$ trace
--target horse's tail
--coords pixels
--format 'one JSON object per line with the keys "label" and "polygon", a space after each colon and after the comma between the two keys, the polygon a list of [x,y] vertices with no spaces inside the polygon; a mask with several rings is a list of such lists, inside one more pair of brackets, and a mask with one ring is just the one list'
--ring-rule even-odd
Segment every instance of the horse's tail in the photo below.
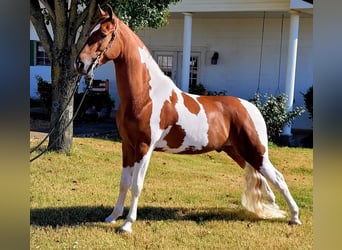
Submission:
{"label": "horse's tail", "polygon": [[279,209],[275,202],[275,197],[272,191],[268,185],[266,180],[261,174],[248,164],[247,163],[245,167],[246,177],[245,175],[246,180],[246,184],[244,192],[242,196],[242,205],[249,211],[255,214],[260,218],[285,218],[286,212]]}

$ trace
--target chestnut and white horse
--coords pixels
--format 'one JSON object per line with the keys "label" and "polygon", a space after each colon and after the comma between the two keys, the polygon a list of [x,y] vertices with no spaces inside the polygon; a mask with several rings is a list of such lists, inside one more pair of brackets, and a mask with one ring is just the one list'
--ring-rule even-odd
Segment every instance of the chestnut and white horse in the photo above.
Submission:
{"label": "chestnut and white horse", "polygon": [[268,144],[266,127],[263,117],[254,105],[245,100],[229,96],[203,96],[193,95],[183,92],[162,72],[144,44],[132,30],[114,15],[113,11],[106,12],[99,8],[100,16],[99,20],[89,33],[89,37],[83,48],[79,53],[75,62],[75,68],[82,75],[93,75],[94,63],[101,65],[114,60],[117,86],[120,102],[116,118],[117,125],[122,141],[123,166],[118,199],[113,211],[106,219],[106,222],[114,222],[123,214],[124,204],[127,192],[131,188],[132,195],[129,212],[121,230],[127,232],[132,232],[132,223],[136,220],[137,214],[138,200],[143,188],[144,180],[153,150],[183,154],[197,154],[214,150],[226,152],[246,173],[246,186],[241,203],[250,211],[262,218],[281,218],[285,216],[285,212],[279,209],[275,202],[275,196],[267,182],[271,182],[285,198],[291,214],[290,224],[300,224],[298,206],[291,195],[283,176],[271,163],[268,156]]}

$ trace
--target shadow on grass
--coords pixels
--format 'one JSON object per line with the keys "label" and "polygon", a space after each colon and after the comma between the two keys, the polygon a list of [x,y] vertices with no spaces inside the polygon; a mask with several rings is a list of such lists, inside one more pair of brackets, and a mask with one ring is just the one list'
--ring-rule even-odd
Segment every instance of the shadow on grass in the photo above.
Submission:
{"label": "shadow on grass", "polygon": [[[200,224],[209,221],[256,221],[259,220],[245,210],[241,209],[215,208],[201,208],[201,210],[192,208],[175,208],[153,207],[140,207],[138,210],[138,220],[149,220],[153,221],[170,220],[185,220],[194,221]],[[69,226],[85,223],[104,222],[105,218],[111,213],[112,209],[104,206],[92,207],[80,206],[80,207],[46,208],[30,209],[30,224],[40,226],[50,226],[54,227],[70,225]],[[127,214],[129,209],[125,208],[123,219]]]}

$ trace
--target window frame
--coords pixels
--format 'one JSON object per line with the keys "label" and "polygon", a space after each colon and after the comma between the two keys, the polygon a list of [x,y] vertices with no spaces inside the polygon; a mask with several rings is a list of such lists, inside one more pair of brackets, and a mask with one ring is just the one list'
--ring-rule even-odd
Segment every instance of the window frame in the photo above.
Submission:
{"label": "window frame", "polygon": [[36,40],[30,40],[30,66],[51,66],[51,63],[49,58],[43,47],[41,42]]}

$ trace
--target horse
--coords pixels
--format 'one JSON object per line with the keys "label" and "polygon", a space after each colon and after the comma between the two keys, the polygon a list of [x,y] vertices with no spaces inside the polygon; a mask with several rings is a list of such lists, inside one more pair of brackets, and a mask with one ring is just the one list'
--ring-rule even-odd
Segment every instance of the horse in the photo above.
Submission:
{"label": "horse", "polygon": [[109,61],[113,61],[115,66],[116,82],[120,102],[116,116],[116,121],[119,133],[122,140],[122,171],[118,198],[112,213],[104,220],[114,224],[123,213],[126,194],[130,188],[132,194],[128,215],[118,231],[132,233],[132,226],[137,217],[138,200],[142,190],[150,159],[153,151],[159,151],[180,154],[197,154],[212,151],[223,151],[235,161],[245,172],[246,186],[242,196],[242,205],[249,211],[263,219],[274,218],[283,218],[287,215],[275,202],[275,196],[269,185],[268,180],[284,196],[291,214],[290,224],[301,224],[299,217],[299,209],[290,192],[283,176],[273,165],[269,159],[267,131],[264,119],[258,109],[248,101],[232,96],[205,96],[189,94],[180,90],[170,78],[163,73],[140,38],[123,22],[117,17],[111,8],[107,12],[99,7],[99,19],[90,30],[88,39],[78,54],[74,64],[76,70],[79,74],[91,76],[95,67],[100,66]]}

